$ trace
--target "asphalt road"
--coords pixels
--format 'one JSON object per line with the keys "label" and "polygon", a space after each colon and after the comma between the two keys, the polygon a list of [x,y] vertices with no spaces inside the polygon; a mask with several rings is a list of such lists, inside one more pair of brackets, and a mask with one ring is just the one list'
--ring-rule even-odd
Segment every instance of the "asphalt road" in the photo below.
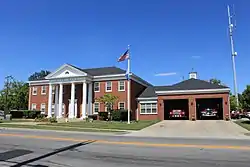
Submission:
{"label": "asphalt road", "polygon": [[81,167],[85,166],[102,167],[123,167],[127,166],[134,167],[144,166],[174,167],[181,166],[189,167],[193,166],[206,167],[210,166],[245,167],[250,166],[250,140],[204,139],[166,138],[147,138],[125,137],[121,134],[107,135],[98,135],[78,133],[54,132],[37,131],[35,132],[27,130],[0,130],[0,167],[9,166],[15,167],[22,166],[45,167]]}

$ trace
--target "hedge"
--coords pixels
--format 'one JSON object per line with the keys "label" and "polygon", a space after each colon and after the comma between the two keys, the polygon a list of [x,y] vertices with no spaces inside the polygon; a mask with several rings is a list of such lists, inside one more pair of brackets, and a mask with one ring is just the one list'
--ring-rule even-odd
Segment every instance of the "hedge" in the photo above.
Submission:
{"label": "hedge", "polygon": [[108,118],[108,112],[100,112],[98,113],[99,119],[100,120],[104,120],[105,122]]}
{"label": "hedge", "polygon": [[[127,121],[128,119],[128,111],[126,110],[121,109],[119,110],[113,110],[111,114],[112,116],[112,120],[115,121]],[[130,113],[130,121],[131,119],[131,111]]]}
{"label": "hedge", "polygon": [[[128,119],[128,111],[126,110],[112,110],[110,114],[111,114],[111,119],[114,121],[127,121]],[[108,112],[100,112],[98,113],[99,119],[100,120],[104,120],[104,121],[108,120]],[[130,113],[130,120],[131,118],[131,111]]]}
{"label": "hedge", "polygon": [[37,116],[41,114],[41,111],[31,110],[20,110],[16,111],[10,111],[10,113],[12,116],[12,118],[28,118],[33,119],[37,117]]}

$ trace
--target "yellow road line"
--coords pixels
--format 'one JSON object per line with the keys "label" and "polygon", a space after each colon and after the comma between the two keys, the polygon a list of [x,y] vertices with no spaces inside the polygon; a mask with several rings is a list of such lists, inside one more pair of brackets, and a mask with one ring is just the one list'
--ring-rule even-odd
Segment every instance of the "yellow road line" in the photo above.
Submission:
{"label": "yellow road line", "polygon": [[[99,140],[95,140],[95,143],[106,144],[125,145],[143,146],[154,147],[171,147],[190,148],[198,148],[217,149],[226,149],[245,150],[250,150],[250,146],[243,146],[225,145],[211,145],[187,144],[180,144],[162,143],[155,143],[137,142],[129,142],[115,141]],[[82,139],[66,138],[59,137],[45,136],[30,135],[18,134],[0,134],[0,136],[5,137],[17,137],[35,139],[53,140],[56,141],[62,141],[81,142],[85,142],[89,140],[86,140]]]}

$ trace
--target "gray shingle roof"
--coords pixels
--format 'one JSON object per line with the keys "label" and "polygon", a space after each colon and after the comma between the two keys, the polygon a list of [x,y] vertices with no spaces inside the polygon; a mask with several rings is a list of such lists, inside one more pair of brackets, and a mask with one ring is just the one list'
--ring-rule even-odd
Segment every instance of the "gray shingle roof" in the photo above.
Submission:
{"label": "gray shingle roof", "polygon": [[203,80],[195,79],[189,79],[175,84],[174,85],[166,86],[156,86],[152,87],[152,86],[145,89],[143,93],[140,96],[140,98],[151,97],[155,97],[157,96],[155,92],[158,91],[167,91],[184,90],[193,90],[210,89],[221,89],[228,88],[228,87],[221,85],[213,84],[209,82]]}
{"label": "gray shingle roof", "polygon": [[192,90],[209,89],[221,89],[228,88],[228,87],[221,85],[213,84],[209,82],[203,80],[197,79],[189,79],[184,81],[183,81],[173,85],[169,86],[156,86],[155,89],[157,91],[164,91],[181,90]]}
{"label": "gray shingle roof", "polygon": [[150,86],[146,88],[139,97],[142,98],[153,97],[157,97],[156,92],[155,94],[155,90],[153,86]]}
{"label": "gray shingle roof", "polygon": [[81,70],[93,76],[109,75],[118,74],[125,74],[126,72],[125,70],[115,67],[100,67],[102,68],[97,68],[81,69]]}
{"label": "gray shingle roof", "polygon": [[[82,69],[77,67],[73,65],[69,65],[71,66],[89,74],[93,76],[111,75],[120,74],[126,74],[126,70],[124,70],[120,68],[114,66],[110,67],[106,67],[94,68]],[[153,86],[152,85],[138,76],[134,74],[133,73],[133,77],[144,84],[149,86]]]}

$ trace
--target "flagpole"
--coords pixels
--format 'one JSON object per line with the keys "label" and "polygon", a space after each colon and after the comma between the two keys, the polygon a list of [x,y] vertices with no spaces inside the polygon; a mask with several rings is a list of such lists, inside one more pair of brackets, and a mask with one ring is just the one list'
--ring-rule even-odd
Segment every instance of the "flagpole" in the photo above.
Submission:
{"label": "flagpole", "polygon": [[130,85],[131,87],[130,74],[130,55],[131,57],[130,50],[130,45],[128,45],[128,50],[129,56],[127,60],[128,64],[127,69],[128,67],[127,71],[128,69],[128,83],[127,90],[128,88],[127,93],[127,98],[128,96],[127,101],[128,115],[128,124],[130,124],[130,117],[131,105],[130,101],[131,103],[131,97],[130,99],[131,94],[130,90],[131,92]]}

